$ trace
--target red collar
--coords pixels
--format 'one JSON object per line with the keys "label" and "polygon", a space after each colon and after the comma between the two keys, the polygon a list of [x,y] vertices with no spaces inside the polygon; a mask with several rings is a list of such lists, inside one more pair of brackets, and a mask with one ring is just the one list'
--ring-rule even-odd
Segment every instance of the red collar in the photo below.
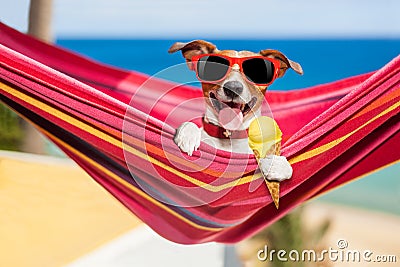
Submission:
{"label": "red collar", "polygon": [[203,128],[208,135],[221,139],[239,139],[248,138],[248,135],[247,130],[241,130],[233,131],[227,130],[224,128],[220,126],[211,123],[205,120],[204,116],[203,118]]}

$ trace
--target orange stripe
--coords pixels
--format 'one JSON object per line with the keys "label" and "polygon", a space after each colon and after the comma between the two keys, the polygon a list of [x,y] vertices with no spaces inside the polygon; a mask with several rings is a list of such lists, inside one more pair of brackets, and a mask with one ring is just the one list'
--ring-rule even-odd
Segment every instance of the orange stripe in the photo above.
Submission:
{"label": "orange stripe", "polygon": [[400,95],[400,87],[399,87],[394,90],[394,91],[390,93],[380,97],[374,101],[370,104],[366,106],[357,113],[350,118],[349,121],[359,117],[377,108],[386,104],[394,99],[399,97]]}

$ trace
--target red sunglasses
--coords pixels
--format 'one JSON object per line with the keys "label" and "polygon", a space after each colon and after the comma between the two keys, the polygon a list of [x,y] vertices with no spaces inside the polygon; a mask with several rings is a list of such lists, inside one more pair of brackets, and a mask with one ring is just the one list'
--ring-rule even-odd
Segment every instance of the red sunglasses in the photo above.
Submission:
{"label": "red sunglasses", "polygon": [[192,57],[192,61],[193,67],[199,80],[205,82],[218,82],[223,80],[228,74],[234,64],[238,64],[241,72],[244,75],[245,79],[251,83],[261,86],[266,86],[272,83],[277,78],[280,65],[279,61],[271,58],[261,56],[239,57],[231,57],[223,55],[213,54],[200,54]]}

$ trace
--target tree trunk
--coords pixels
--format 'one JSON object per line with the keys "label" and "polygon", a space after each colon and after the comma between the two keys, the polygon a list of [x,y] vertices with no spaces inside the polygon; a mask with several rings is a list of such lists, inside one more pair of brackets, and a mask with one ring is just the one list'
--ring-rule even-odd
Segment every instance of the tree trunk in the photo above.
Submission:
{"label": "tree trunk", "polygon": [[[30,2],[28,34],[33,36],[46,42],[51,43],[53,40],[51,23],[52,21],[52,10],[53,0],[31,0]],[[31,125],[27,122],[23,120],[22,127],[24,134],[24,138],[22,142],[21,149],[22,151],[31,153],[44,154],[46,153],[46,141],[45,137],[41,134]]]}
{"label": "tree trunk", "polygon": [[52,30],[52,12],[53,0],[30,0],[29,20],[28,33],[29,34],[46,42],[51,43],[53,41]]}

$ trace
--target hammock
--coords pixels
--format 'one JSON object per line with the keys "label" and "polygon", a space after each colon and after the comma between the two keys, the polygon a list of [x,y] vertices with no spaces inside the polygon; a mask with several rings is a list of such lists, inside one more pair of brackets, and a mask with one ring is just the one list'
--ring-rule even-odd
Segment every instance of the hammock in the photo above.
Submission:
{"label": "hammock", "polygon": [[[124,71],[104,65],[42,42],[0,24],[0,100],[33,124],[74,160],[100,184],[137,216],[162,236],[175,242],[189,244],[214,241],[228,243],[240,241],[272,223],[300,204],[318,195],[399,160],[400,124],[399,116],[400,104],[400,56],[376,72],[360,75],[328,84],[285,92],[268,92],[266,97],[275,118],[285,135],[281,151],[290,161],[295,171],[292,179],[281,183],[280,209],[276,209],[260,174],[254,156],[218,151],[204,143],[192,157],[182,154],[172,140],[176,127],[184,121],[201,117],[204,108],[200,104],[176,109],[181,103],[202,96],[199,88],[178,84],[154,78],[145,83],[148,77],[142,73]],[[137,100],[130,105],[131,97]]]}

